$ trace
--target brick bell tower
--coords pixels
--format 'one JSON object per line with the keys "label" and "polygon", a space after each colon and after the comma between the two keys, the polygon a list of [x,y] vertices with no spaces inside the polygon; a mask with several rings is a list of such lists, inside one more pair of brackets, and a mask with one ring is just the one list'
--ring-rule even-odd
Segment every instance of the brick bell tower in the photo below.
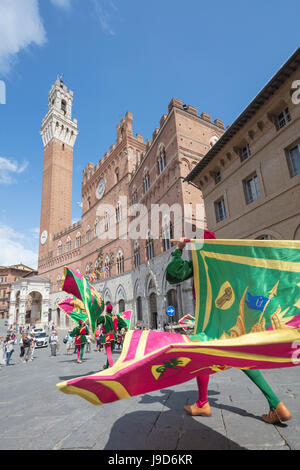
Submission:
{"label": "brick bell tower", "polygon": [[39,254],[39,265],[43,259],[48,258],[52,249],[52,240],[54,234],[71,225],[72,219],[72,184],[73,162],[73,149],[78,133],[77,124],[77,120],[72,118],[73,92],[69,90],[62,80],[62,78],[58,78],[49,93],[48,112],[42,122],[41,134],[44,147],[44,159],[40,227]]}

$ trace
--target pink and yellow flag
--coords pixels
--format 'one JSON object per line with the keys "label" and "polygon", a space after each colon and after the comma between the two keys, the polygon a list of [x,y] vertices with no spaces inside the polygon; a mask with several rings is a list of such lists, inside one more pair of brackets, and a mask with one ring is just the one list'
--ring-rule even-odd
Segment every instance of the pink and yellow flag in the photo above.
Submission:
{"label": "pink and yellow flag", "polygon": [[196,299],[194,335],[189,336],[158,331],[130,331],[126,334],[122,352],[118,361],[110,368],[94,374],[73,379],[57,384],[58,389],[66,393],[77,394],[95,404],[107,403],[179,384],[191,380],[199,374],[211,374],[231,368],[246,369],[267,369],[300,366],[300,352],[297,356],[297,344],[300,350],[300,241],[226,240],[193,240],[193,268]]}

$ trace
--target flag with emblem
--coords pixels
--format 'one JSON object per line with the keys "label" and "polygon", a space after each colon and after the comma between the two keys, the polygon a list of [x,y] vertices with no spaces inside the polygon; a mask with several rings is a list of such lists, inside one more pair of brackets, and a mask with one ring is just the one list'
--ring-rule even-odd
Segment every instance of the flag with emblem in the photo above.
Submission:
{"label": "flag with emblem", "polygon": [[66,393],[77,394],[90,402],[98,405],[173,386],[190,380],[201,374],[212,374],[226,370],[232,367],[239,369],[268,369],[299,366],[300,362],[295,346],[300,343],[300,241],[218,240],[192,240],[193,273],[196,297],[195,316],[195,329],[193,335],[184,335],[147,330],[133,330],[126,333],[121,356],[112,367],[94,374],[75,378],[57,384],[58,389]]}
{"label": "flag with emblem", "polygon": [[[96,330],[99,318],[104,308],[104,300],[100,294],[86,279],[86,278],[79,273],[65,266],[64,271],[64,275],[62,281],[62,290],[70,294],[82,303],[77,303],[86,314],[90,325],[91,330],[94,336]],[[64,307],[67,306],[65,302]]]}
{"label": "flag with emblem", "polygon": [[79,325],[79,319],[83,322],[87,321],[88,317],[84,308],[84,305],[82,301],[73,296],[65,299],[57,304],[58,307],[73,321],[78,325]]}

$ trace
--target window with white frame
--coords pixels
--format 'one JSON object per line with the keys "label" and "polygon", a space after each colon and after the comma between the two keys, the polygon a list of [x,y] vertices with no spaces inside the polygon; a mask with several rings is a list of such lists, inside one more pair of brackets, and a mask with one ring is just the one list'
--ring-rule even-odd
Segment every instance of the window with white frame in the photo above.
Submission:
{"label": "window with white frame", "polygon": [[143,182],[143,186],[144,194],[149,190],[150,186],[150,178],[149,173],[147,170],[144,175]]}
{"label": "window with white frame", "polygon": [[62,244],[61,240],[58,244],[57,252],[58,256],[62,255]]}
{"label": "window with white frame", "polygon": [[137,190],[135,190],[132,195],[132,204],[134,205],[138,203],[138,201]]}
{"label": "window with white frame", "polygon": [[86,240],[87,242],[91,241],[91,231],[90,226],[88,226],[86,234]]}
{"label": "window with white frame", "polygon": [[117,203],[116,212],[116,221],[117,223],[121,222],[122,218],[122,213],[121,206],[120,202]]}
{"label": "window with white frame", "polygon": [[251,152],[249,144],[248,143],[243,147],[241,148],[240,155],[241,162],[242,162],[247,159],[247,158],[251,156]]}
{"label": "window with white frame", "polygon": [[287,107],[280,113],[276,116],[276,121],[277,129],[279,130],[288,124],[291,120],[290,111],[289,113],[289,108]]}
{"label": "window with white frame", "polygon": [[248,204],[252,203],[260,197],[260,193],[258,179],[256,173],[254,174],[243,181],[245,194],[246,202]]}
{"label": "window with white frame", "polygon": [[214,174],[214,178],[215,184],[218,184],[221,180],[222,179],[221,172],[220,170],[216,170]]}
{"label": "window with white frame", "polygon": [[142,321],[143,320],[142,309],[142,299],[139,295],[139,298],[138,296],[136,300],[137,314],[137,319],[138,321]]}
{"label": "window with white frame", "polygon": [[166,153],[164,148],[162,148],[160,152],[160,154],[157,160],[158,175],[160,175],[165,168],[166,166]]}
{"label": "window with white frame", "polygon": [[300,174],[300,143],[298,144],[287,151],[288,163],[291,177],[293,177],[299,174]]}
{"label": "window with white frame", "polygon": [[164,227],[162,231],[163,247],[163,251],[167,251],[169,249],[173,246],[173,243],[171,243],[171,239],[173,238],[173,225],[170,221],[169,225]]}
{"label": "window with white frame", "polygon": [[214,203],[215,209],[216,218],[217,222],[219,222],[225,219],[226,219],[226,210],[224,198],[221,198]]}
{"label": "window with white frame", "polygon": [[76,236],[75,244],[76,248],[79,248],[81,245],[81,234],[78,232]]}
{"label": "window with white frame", "polygon": [[134,246],[134,265],[136,269],[139,265],[140,267],[140,246],[138,241],[135,241]]}
{"label": "window with white frame", "polygon": [[70,237],[68,237],[66,243],[66,251],[69,252],[71,251],[71,241]]}
{"label": "window with white frame", "polygon": [[104,221],[104,229],[106,233],[109,229],[110,225],[110,219],[108,211],[106,211]]}
{"label": "window with white frame", "polygon": [[121,249],[118,253],[117,258],[117,270],[118,274],[120,274],[124,273],[124,257],[122,252]]}
{"label": "window with white frame", "polygon": [[146,245],[146,253],[147,259],[148,261],[154,257],[154,247],[153,240],[150,236],[147,240]]}

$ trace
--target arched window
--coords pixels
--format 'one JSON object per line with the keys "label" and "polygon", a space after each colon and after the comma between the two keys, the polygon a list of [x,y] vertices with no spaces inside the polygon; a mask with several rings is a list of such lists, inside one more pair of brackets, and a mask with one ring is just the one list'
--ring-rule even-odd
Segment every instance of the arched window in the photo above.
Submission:
{"label": "arched window", "polygon": [[76,248],[79,248],[81,245],[81,234],[79,231],[76,236],[75,244]]}
{"label": "arched window", "polygon": [[62,255],[62,243],[63,242],[59,241],[57,251],[58,256]]}
{"label": "arched window", "polygon": [[135,187],[132,194],[132,203],[133,205],[138,203],[138,199],[137,190]]}
{"label": "arched window", "polygon": [[134,263],[136,269],[139,265],[140,267],[140,247],[138,242],[136,240],[134,248]]}
{"label": "arched window", "polygon": [[90,226],[87,227],[86,236],[86,240],[88,243],[91,239],[91,230]]}
{"label": "arched window", "polygon": [[166,219],[164,222],[164,225],[162,229],[163,250],[164,251],[166,251],[172,247],[174,245],[171,243],[171,239],[173,239],[173,224],[169,221],[168,223]]}
{"label": "arched window", "polygon": [[109,213],[107,210],[105,213],[104,224],[104,228],[106,233],[109,229],[110,225],[110,220]]}
{"label": "arched window", "polygon": [[116,183],[118,183],[120,179],[119,168],[116,168],[115,172],[116,178]]}
{"label": "arched window", "polygon": [[146,242],[146,256],[148,261],[154,257],[154,249],[153,238],[152,240],[150,233]]}
{"label": "arched window", "polygon": [[157,165],[158,175],[160,175],[162,173],[166,166],[167,165],[166,160],[166,152],[164,146],[161,144],[159,147],[159,153],[160,151],[157,161]]}
{"label": "arched window", "polygon": [[145,195],[148,190],[149,190],[150,186],[150,178],[149,173],[147,169],[144,170],[143,187],[144,193]]}
{"label": "arched window", "polygon": [[117,259],[117,270],[118,274],[120,274],[124,273],[124,258],[123,253],[121,250],[118,252]]}
{"label": "arched window", "polygon": [[104,272],[104,277],[107,278],[110,276],[110,260],[108,256],[107,255],[105,259]]}
{"label": "arched window", "polygon": [[66,251],[69,252],[71,251],[71,241],[70,237],[68,237],[66,243]]}
{"label": "arched window", "polygon": [[118,305],[119,303],[119,313],[121,313],[125,311],[125,303],[124,299],[120,299]]}
{"label": "arched window", "polygon": [[141,297],[137,297],[136,301],[137,315],[137,321],[141,321],[143,320],[142,311],[142,299]]}
{"label": "arched window", "polygon": [[66,114],[67,106],[67,104],[65,100],[62,100],[61,103],[61,110],[62,110],[64,114]]}
{"label": "arched window", "polygon": [[61,289],[61,277],[59,274],[57,277],[57,290],[60,291]]}
{"label": "arched window", "polygon": [[118,201],[116,209],[116,221],[117,223],[121,222],[122,218],[122,210],[120,202]]}
{"label": "arched window", "polygon": [[100,226],[98,217],[95,221],[94,228],[94,234],[96,236],[94,237],[99,236],[100,232]]}

